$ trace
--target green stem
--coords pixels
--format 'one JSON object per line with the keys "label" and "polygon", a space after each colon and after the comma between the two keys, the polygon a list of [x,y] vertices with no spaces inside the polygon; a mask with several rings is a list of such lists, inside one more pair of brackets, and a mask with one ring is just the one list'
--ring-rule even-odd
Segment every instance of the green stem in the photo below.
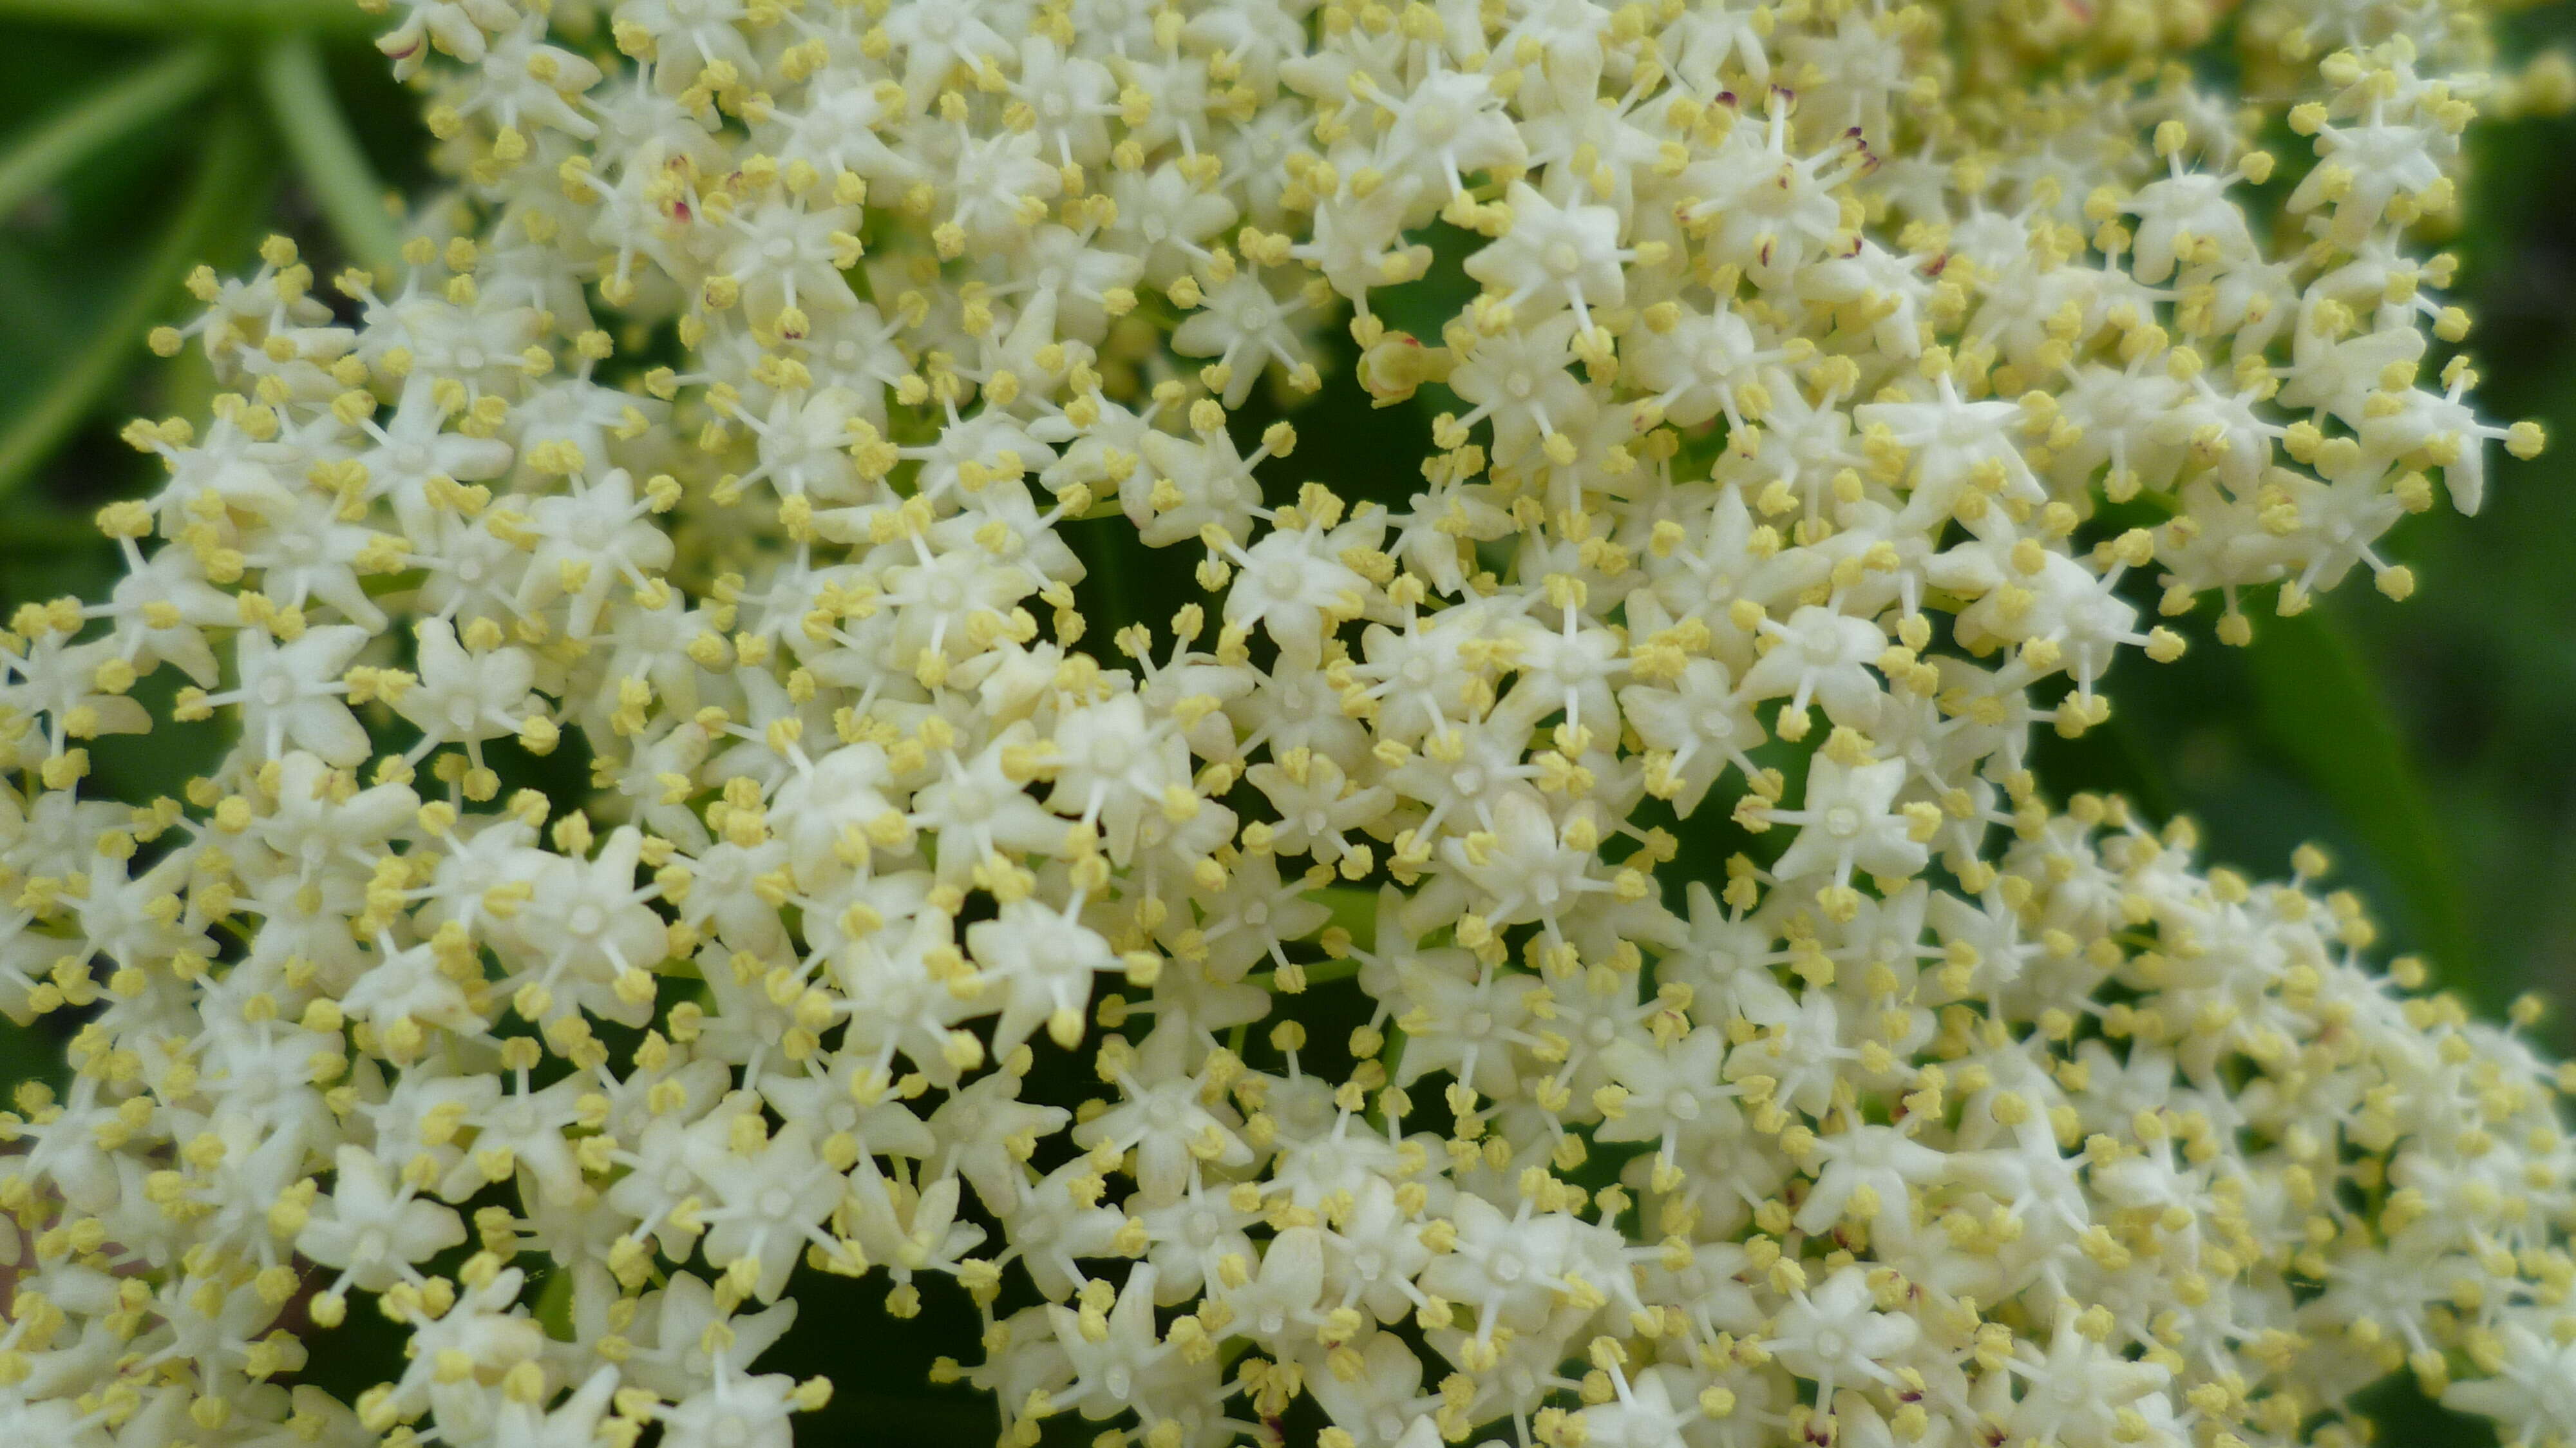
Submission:
{"label": "green stem", "polygon": [[[1353,960],[1336,960],[1321,962],[1303,969],[1304,984],[1308,989],[1356,977],[1361,967],[1360,962]],[[1279,993],[1276,971],[1256,973],[1245,978],[1246,982],[1267,991]]]}
{"label": "green stem", "polygon": [[[1386,1079],[1389,1086],[1393,1086],[1399,1078],[1397,1074],[1402,1064],[1407,1038],[1401,1027],[1390,1020],[1384,1028],[1385,1043],[1376,1058],[1387,1074]],[[1383,1129],[1385,1122],[1384,1114],[1373,1097],[1363,1114],[1364,1118],[1373,1128]]]}
{"label": "green stem", "polygon": [[394,221],[384,204],[386,189],[367,161],[329,85],[317,43],[310,34],[297,32],[280,36],[265,46],[259,60],[259,79],[276,127],[287,143],[303,178],[350,259],[388,279],[399,262],[400,236]]}
{"label": "green stem", "polygon": [[0,217],[12,214],[28,199],[114,141],[159,118],[204,90],[219,72],[214,47],[201,42],[182,47],[96,90],[40,125],[0,157]]}
{"label": "green stem", "polygon": [[352,38],[369,37],[384,23],[351,0],[0,0],[0,20],[144,33],[226,32],[264,34],[299,29]]}
{"label": "green stem", "polygon": [[142,333],[207,246],[214,228],[249,185],[258,158],[245,117],[228,108],[218,116],[195,182],[175,218],[71,364],[0,433],[0,498],[6,498],[52,451],[61,438],[88,416],[102,393],[128,370]]}

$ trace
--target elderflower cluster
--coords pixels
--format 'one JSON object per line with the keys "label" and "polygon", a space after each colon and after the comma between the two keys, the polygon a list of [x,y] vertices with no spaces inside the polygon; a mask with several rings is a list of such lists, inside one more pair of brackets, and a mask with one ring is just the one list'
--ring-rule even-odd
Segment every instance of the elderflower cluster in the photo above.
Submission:
{"label": "elderflower cluster", "polygon": [[[933,1376],[985,1392],[1008,1445],[1069,1414],[1094,1444],[1621,1448],[2268,1448],[2360,1442],[2351,1395],[2394,1369],[2533,1448],[2576,1438],[2576,1159],[2556,1099],[2576,1078],[2366,953],[2375,930],[2314,850],[2258,885],[2104,798],[2052,803],[2027,766],[2032,731],[2098,726],[2118,654],[2174,658],[2211,593],[2223,642],[2365,567],[2394,598],[2414,582],[2373,545],[2406,512],[2479,504],[2491,442],[2530,457],[2540,434],[2477,419],[2449,259],[2409,240],[2452,212],[2472,113],[2565,100],[2563,72],[2500,76],[2470,0],[1631,0],[395,0],[383,49],[423,89],[452,191],[421,209],[401,272],[317,280],[283,239],[155,347],[201,346],[227,388],[208,419],[136,422],[167,483],[99,515],[129,566],[107,599],[24,604],[0,645],[0,1012],[75,1021],[68,1090],[21,1087],[0,1169],[14,1279],[0,1336],[0,1424],[41,1445],[781,1448],[832,1387],[760,1370],[804,1271],[867,1278],[899,1317],[960,1288],[984,1324]],[[1298,473],[1298,397],[1349,385],[1438,414],[1416,483],[1387,498]],[[84,741],[157,723],[225,743],[180,799],[100,799]],[[1085,620],[1113,531],[1197,586],[1175,618]],[[342,1404],[297,1376],[362,1311],[409,1334],[398,1376]],[[2241,95],[2189,65],[2223,20]],[[505,789],[555,753],[588,788]]]}

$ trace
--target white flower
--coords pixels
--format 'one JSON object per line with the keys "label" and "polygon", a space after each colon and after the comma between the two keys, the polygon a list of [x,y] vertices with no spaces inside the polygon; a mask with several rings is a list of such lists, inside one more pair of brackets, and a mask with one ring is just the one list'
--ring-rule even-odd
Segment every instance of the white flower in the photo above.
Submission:
{"label": "white flower", "polygon": [[1817,1382],[1825,1393],[1839,1380],[1886,1380],[1890,1373],[1884,1362],[1904,1352],[1916,1342],[1921,1328],[1912,1317],[1872,1310],[1873,1297],[1863,1269],[1846,1265],[1812,1292],[1796,1293],[1774,1321],[1764,1348],[1776,1354],[1791,1371]]}
{"label": "white flower", "polygon": [[2547,1337],[2519,1317],[2506,1320],[2496,1332],[2502,1349],[2495,1377],[2451,1383],[2440,1396],[2445,1407],[2495,1418],[2511,1442],[2535,1444],[2567,1438],[2576,1431],[2576,1345]]}
{"label": "white flower", "polygon": [[465,1240],[464,1224],[449,1207],[412,1197],[408,1186],[397,1194],[382,1163],[361,1148],[343,1145],[336,1154],[333,1191],[317,1203],[311,1220],[296,1235],[296,1249],[324,1267],[343,1269],[335,1293],[351,1285],[378,1293],[400,1278],[413,1275],[409,1267]]}
{"label": "white flower", "polygon": [[1538,316],[1561,307],[1572,307],[1579,327],[1589,332],[1592,307],[1615,308],[1626,299],[1625,276],[1621,263],[1631,255],[1619,247],[1620,216],[1610,207],[1580,204],[1561,207],[1524,183],[1515,183],[1505,198],[1511,221],[1500,237],[1468,258],[1464,269],[1505,307]]}
{"label": "white flower", "polygon": [[260,744],[265,758],[278,758],[289,743],[343,768],[364,760],[368,749],[368,736],[341,698],[348,690],[340,675],[368,641],[367,631],[354,625],[330,625],[311,629],[281,645],[264,630],[247,627],[238,636],[236,688],[203,698],[206,705],[239,704],[243,736]]}
{"label": "white flower", "polygon": [[530,692],[536,662],[522,650],[507,646],[477,655],[467,653],[447,621],[429,618],[416,626],[418,680],[394,699],[395,709],[421,729],[423,738],[410,753],[416,759],[445,743],[464,744],[478,766],[481,762],[480,742],[518,733],[530,719],[544,714],[545,702]]}
{"label": "white flower", "polygon": [[1773,866],[1779,877],[1792,880],[1829,873],[1835,886],[1844,885],[1855,868],[1889,879],[1906,878],[1924,866],[1929,850],[1913,836],[1914,821],[1892,805],[1908,776],[1902,760],[1884,760],[1850,766],[1820,755],[1811,767],[1803,810],[1769,812],[1769,820],[1802,826],[1797,838]]}
{"label": "white flower", "polygon": [[984,994],[1000,996],[994,1046],[997,1055],[1010,1055],[1042,1023],[1059,1043],[1078,1039],[1094,973],[1125,968],[1100,935],[1033,901],[1007,903],[998,918],[967,927],[966,945],[982,976]]}

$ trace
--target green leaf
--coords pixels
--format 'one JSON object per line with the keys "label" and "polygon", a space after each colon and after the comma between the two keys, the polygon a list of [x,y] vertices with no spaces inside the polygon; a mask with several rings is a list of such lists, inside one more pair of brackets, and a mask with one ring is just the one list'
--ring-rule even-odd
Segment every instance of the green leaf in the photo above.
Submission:
{"label": "green leaf", "polygon": [[60,1092],[68,1086],[71,1072],[63,1043],[41,1021],[21,1026],[0,1017],[0,1086],[12,1088],[29,1081],[40,1081]]}
{"label": "green leaf", "polygon": [[347,117],[331,91],[318,46],[310,34],[289,33],[268,44],[259,60],[259,80],[277,130],[293,155],[299,173],[350,259],[386,279],[399,264],[400,235],[385,202],[387,191],[361,150]]}
{"label": "green leaf", "polygon": [[531,1312],[555,1341],[572,1341],[576,1336],[572,1318],[574,1291],[574,1277],[570,1271],[556,1270],[545,1275]]}
{"label": "green leaf", "polygon": [[217,32],[256,33],[303,30],[354,37],[371,36],[384,22],[351,0],[0,0],[0,19],[104,30],[149,33]]}
{"label": "green leaf", "polygon": [[110,307],[92,321],[90,335],[58,373],[0,431],[0,499],[11,493],[96,406],[102,396],[139,357],[143,334],[242,197],[256,190],[256,179],[264,165],[247,118],[228,107],[216,116],[202,165],[176,216],[152,251],[135,270]]}
{"label": "green leaf", "polygon": [[2457,977],[2476,978],[2483,963],[2442,829],[2412,762],[2372,662],[2323,610],[2263,621],[2245,659],[2262,734],[2336,809],[2401,889],[2419,940],[2430,955]]}
{"label": "green leaf", "polygon": [[219,58],[212,45],[196,44],[179,48],[113,82],[103,85],[13,142],[0,160],[0,217],[13,213],[28,199],[109,144],[176,109],[210,85],[219,72]]}

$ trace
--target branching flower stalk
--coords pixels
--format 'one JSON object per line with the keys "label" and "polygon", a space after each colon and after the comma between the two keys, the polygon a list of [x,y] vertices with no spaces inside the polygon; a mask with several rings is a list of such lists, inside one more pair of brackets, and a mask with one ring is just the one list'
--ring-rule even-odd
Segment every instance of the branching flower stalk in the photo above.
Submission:
{"label": "branching flower stalk", "polygon": [[[760,1368],[818,1274],[866,1278],[898,1317],[960,1290],[984,1324],[933,1376],[987,1393],[1005,1444],[1071,1417],[1100,1445],[2000,1448],[2336,1448],[2362,1440],[2353,1394],[2395,1371],[2534,1448],[2576,1438],[2574,1075],[2372,951],[2378,932],[2312,848],[2270,884],[2198,860],[2192,830],[2033,777],[2032,732],[2100,727],[2126,651],[2163,661],[2366,572],[2394,599],[2415,585],[2375,544],[2407,512],[2480,505],[2495,450],[2532,457],[2540,431],[2479,420],[2450,259],[2416,240],[2457,211],[2462,131],[2479,112],[2565,104],[2564,67],[2500,72],[2479,6],[2336,0],[1307,3],[971,0],[398,0],[380,47],[424,87],[446,175],[383,267],[320,282],[282,237],[152,345],[201,348],[226,387],[209,416],[134,422],[168,481],[98,516],[130,567],[108,598],[24,603],[0,644],[0,1011],[75,1021],[69,1088],[20,1087],[0,1171],[17,1270],[0,1333],[0,1420],[32,1444],[779,1448],[832,1388]],[[1437,413],[1416,482],[1385,498],[1299,472],[1298,399],[1349,385]],[[172,799],[101,798],[90,740],[220,730],[222,763]],[[353,1312],[409,1332],[399,1374],[344,1404],[297,1377]],[[1101,615],[1148,555],[1200,591],[1169,619]],[[269,51],[271,100],[310,110],[310,52]],[[135,691],[163,669],[186,680],[159,719]]]}

